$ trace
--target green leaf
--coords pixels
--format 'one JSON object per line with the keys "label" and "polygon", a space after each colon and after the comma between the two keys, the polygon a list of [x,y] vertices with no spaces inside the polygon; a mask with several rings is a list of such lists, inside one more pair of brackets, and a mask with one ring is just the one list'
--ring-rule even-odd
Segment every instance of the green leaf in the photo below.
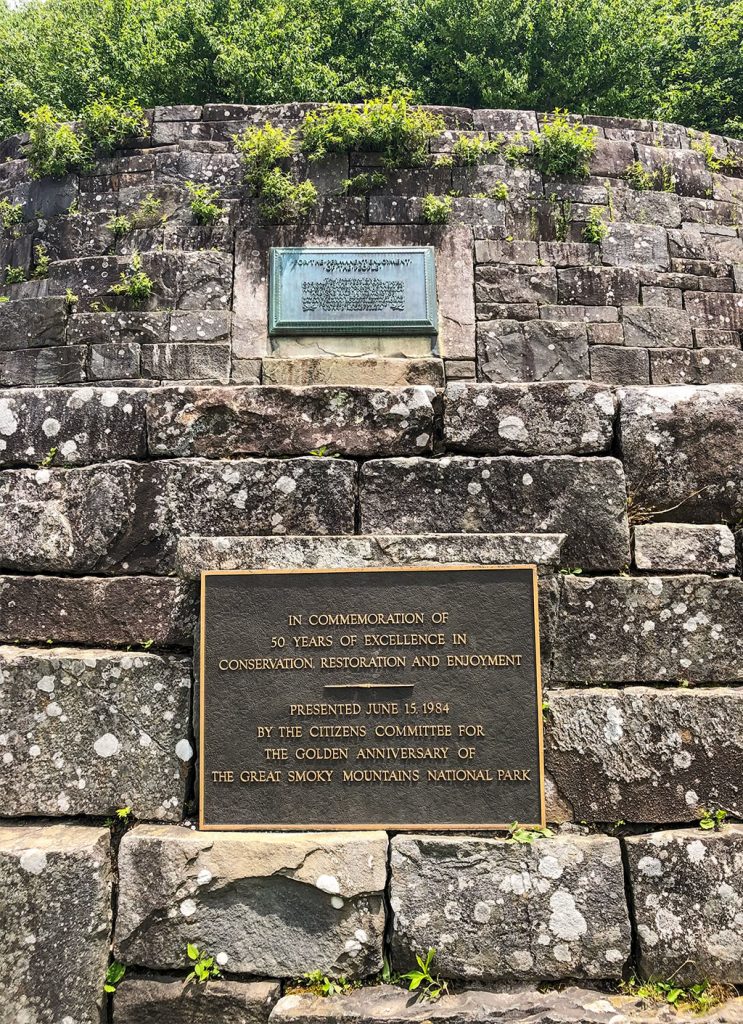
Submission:
{"label": "green leaf", "polygon": [[104,984],[104,992],[107,993],[114,993],[116,990],[115,986],[108,984]]}
{"label": "green leaf", "polygon": [[187,947],[187,952],[188,956],[191,960],[196,961],[199,959],[200,954],[199,950],[196,945],[189,943]]}
{"label": "green leaf", "polygon": [[420,985],[423,980],[423,975],[417,975],[411,978],[409,987],[409,991],[413,991],[419,988]]}

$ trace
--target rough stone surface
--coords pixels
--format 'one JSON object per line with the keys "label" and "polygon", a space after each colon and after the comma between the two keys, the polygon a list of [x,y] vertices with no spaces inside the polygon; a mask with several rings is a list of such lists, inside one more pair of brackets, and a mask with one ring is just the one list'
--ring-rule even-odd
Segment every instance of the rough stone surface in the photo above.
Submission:
{"label": "rough stone surface", "polygon": [[384,455],[425,454],[432,448],[435,392],[431,388],[329,387],[292,388],[266,385],[255,387],[212,388],[208,387],[171,388],[150,393],[147,411],[149,449],[154,455],[228,457],[252,454],[277,455],[303,455],[326,446],[329,452],[351,455]]}
{"label": "rough stone surface", "polygon": [[186,537],[179,541],[177,555],[177,572],[187,579],[199,579],[201,571],[249,568],[351,568],[368,566],[481,564],[535,563],[547,569],[557,567],[565,534],[514,534],[453,534],[308,537]]}
{"label": "rough stone surface", "polygon": [[667,234],[663,227],[650,224],[639,224],[627,222],[613,222],[608,225],[608,233],[601,243],[602,261],[612,266],[630,267],[640,265],[662,270],[670,268]]}
{"label": "rough stone surface", "polygon": [[639,967],[645,976],[672,977],[681,985],[711,978],[735,984],[743,983],[743,825],[729,825],[719,832],[705,832],[697,829],[671,830],[630,837],[625,840],[638,937]]}
{"label": "rough stone surface", "polygon": [[0,503],[10,511],[0,519],[0,566],[28,572],[106,572],[124,567],[137,573],[169,568],[178,537],[185,534],[348,533],[353,530],[355,464],[339,459],[309,458],[289,460],[259,460],[211,461],[203,459],[174,460],[145,464],[119,462],[77,469],[9,470],[0,475]]}
{"label": "rough stone surface", "polygon": [[29,347],[38,347],[63,344],[65,334],[65,303],[62,297],[55,298],[22,299],[0,304],[0,351],[7,351]]}
{"label": "rough stone surface", "polygon": [[692,348],[692,332],[689,316],[686,311],[659,306],[637,306],[625,305],[622,311],[625,345],[649,348],[678,347]]}
{"label": "rough stone surface", "polygon": [[614,400],[611,391],[590,383],[572,382],[526,385],[450,384],[445,392],[444,440],[447,448],[479,454],[555,455],[562,454],[596,454],[608,451],[613,438]]}
{"label": "rough stone surface", "polygon": [[386,881],[387,836],[383,833],[292,834],[195,832],[168,826],[138,826],[124,837],[119,854],[120,895],[115,937],[115,953],[123,963],[162,968],[187,967],[186,944],[191,941],[217,955],[224,954],[226,970],[279,977],[296,976],[314,969],[358,978],[381,969],[384,913],[382,892]]}
{"label": "rough stone surface", "polygon": [[263,359],[263,384],[304,386],[311,385],[345,386],[358,384],[386,386],[429,385],[438,388],[444,385],[444,363],[438,359],[347,357],[289,358],[274,356]]}
{"label": "rough stone surface", "polygon": [[155,976],[130,976],[117,986],[114,1002],[114,1024],[212,1024],[216,1019],[221,1024],[267,1024],[270,1012],[280,996],[280,984],[272,981],[241,981],[222,978],[213,983],[184,985],[182,976],[159,975]]}
{"label": "rough stone surface", "polygon": [[75,579],[45,576],[0,576],[0,640],[13,642],[28,641],[99,645],[143,644],[187,646],[191,644],[196,615],[196,593],[194,588],[174,579],[142,576],[113,578],[84,577]]}
{"label": "rough stone surface", "polygon": [[319,1024],[330,1019],[341,1024],[376,1024],[379,1020],[392,1024],[424,1024],[429,1021],[445,1024],[481,1024],[514,1020],[528,1024],[651,1024],[679,1024],[703,1021],[707,1024],[737,1024],[743,1019],[743,998],[732,999],[703,1017],[682,1014],[662,1004],[648,1006],[643,1000],[595,989],[571,987],[543,991],[527,986],[510,987],[507,991],[481,991],[470,989],[445,996],[434,1003],[416,1000],[403,988],[380,985],[329,998],[293,994],[284,996],[276,1005],[271,1016],[271,1024]]}
{"label": "rough stone surface", "polygon": [[585,324],[543,320],[533,320],[523,324],[515,320],[506,319],[481,322],[477,328],[477,342],[481,376],[485,379],[497,383],[515,381],[570,380],[587,378],[589,358]]}
{"label": "rough stone surface", "polygon": [[0,646],[0,815],[107,815],[122,807],[131,807],[136,817],[181,820],[187,771],[193,753],[188,739],[191,678],[190,659],[182,656],[86,649],[54,648],[41,649]]}
{"label": "rough stone surface", "polygon": [[446,977],[529,980],[564,977],[617,978],[630,954],[630,931],[619,841],[610,837],[560,836],[525,847],[505,840],[422,836],[396,836],[392,841],[390,902],[393,914],[392,959],[395,969],[408,969],[415,964],[415,954],[432,946],[437,952],[437,969]]}
{"label": "rough stone surface", "polygon": [[649,359],[647,350],[607,345],[595,345],[590,348],[590,368],[592,381],[608,384],[641,385],[650,383]]}
{"label": "rough stone surface", "polygon": [[28,390],[7,390],[0,395],[0,465],[37,465],[49,457],[54,465],[80,465],[92,462],[123,458],[140,459],[146,456],[146,441],[144,411],[144,392],[139,389],[85,388],[52,388]]}
{"label": "rough stone surface", "polygon": [[435,460],[409,459],[371,460],[361,467],[361,530],[368,533],[472,532],[513,531],[525,532],[544,531],[567,532],[562,561],[569,565],[595,569],[618,568],[629,561],[629,536],[625,508],[626,500],[622,465],[613,459],[596,459],[567,456],[476,458],[456,456]]}
{"label": "rough stone surface", "polygon": [[721,517],[735,518],[743,512],[743,432],[732,427],[743,419],[743,385],[711,385],[707,387],[686,386],[624,389],[619,394],[619,437],[631,502],[641,511],[662,513],[663,518],[678,521],[719,522]]}
{"label": "rough stone surface", "polygon": [[738,347],[718,347],[706,349],[658,349],[650,352],[651,374],[653,383],[658,385],[679,384],[705,385],[713,383],[743,383],[743,351]]}
{"label": "rough stone surface", "polygon": [[661,524],[638,524],[633,532],[635,566],[639,569],[658,572],[673,572],[734,573],[736,566],[735,541],[733,532],[725,525]]}
{"label": "rough stone surface", "polygon": [[582,578],[573,576],[563,579],[553,680],[568,682],[654,682],[684,679],[725,682],[743,679],[743,581],[738,578],[716,579],[701,575]]}
{"label": "rough stone surface", "polygon": [[102,982],[109,960],[109,936],[111,924],[111,872],[108,828],[75,824],[15,825],[0,825],[0,883],[3,905],[0,950],[4,965],[0,983],[0,1023],[5,1024],[47,1024],[64,1021],[79,1024],[100,1024],[104,1003]]}
{"label": "rough stone surface", "polygon": [[674,689],[629,688],[618,690],[589,688],[564,690],[552,689],[546,694],[550,710],[545,717],[545,764],[564,803],[571,808],[575,820],[646,822],[674,822],[699,819],[703,806],[723,806],[738,814],[743,810],[743,793],[740,782],[743,771],[743,693],[736,688]]}

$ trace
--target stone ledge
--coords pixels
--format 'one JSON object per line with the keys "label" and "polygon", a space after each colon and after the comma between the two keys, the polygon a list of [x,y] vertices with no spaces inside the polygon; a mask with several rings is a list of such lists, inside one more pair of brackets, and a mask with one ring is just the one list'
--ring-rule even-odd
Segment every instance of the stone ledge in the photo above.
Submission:
{"label": "stone ledge", "polygon": [[444,387],[444,363],[439,359],[376,357],[359,357],[287,358],[276,356],[267,356],[262,363],[263,384],[303,386],[310,385],[348,386],[357,384],[387,386],[429,385],[435,388]]}
{"label": "stone ledge", "polygon": [[524,981],[570,977],[601,978],[619,977],[630,954],[630,929],[619,840],[604,836],[557,836],[529,847],[510,843],[506,840],[412,835],[392,839],[390,904],[393,911],[392,958],[395,969],[407,969],[415,965],[415,954],[432,947],[437,950],[436,968],[446,977],[491,981],[512,979]]}
{"label": "stone ledge", "polygon": [[566,535],[558,533],[532,534],[474,534],[368,535],[363,536],[211,537],[193,536],[180,538],[176,556],[176,571],[185,579],[198,580],[202,571],[277,568],[352,568],[416,565],[443,565],[535,563],[545,569],[553,569],[560,563],[560,551]]}
{"label": "stone ledge", "polygon": [[735,535],[727,525],[705,524],[658,524],[638,524],[633,531],[633,542],[634,558],[637,569],[647,571],[728,574],[736,571]]}
{"label": "stone ledge", "polygon": [[0,982],[0,1019],[6,1024],[76,1021],[80,1024],[99,1024],[106,1004],[102,986],[109,959],[112,887],[108,828],[68,824],[24,825],[3,823],[0,827],[0,888],[2,892],[2,928],[0,932],[0,951],[5,965]]}
{"label": "stone ledge", "polygon": [[180,820],[186,793],[186,779],[193,749],[188,741],[192,666],[188,657],[147,652],[133,653],[93,649],[25,648],[0,646],[0,733],[3,737],[0,761],[0,816],[109,814],[127,805],[139,819]]}
{"label": "stone ledge", "polygon": [[543,992],[527,987],[510,988],[506,991],[480,991],[473,989],[446,996],[436,1002],[416,1001],[413,995],[397,987],[380,985],[329,998],[300,995],[288,995],[279,1000],[271,1013],[270,1024],[378,1024],[379,1020],[391,1024],[425,1024],[430,1021],[442,1024],[500,1024],[504,1021],[516,1021],[520,1024],[659,1024],[738,1024],[743,1020],[743,998],[732,999],[709,1014],[702,1016],[677,1013],[666,1005],[648,1006],[638,999],[586,988],[571,987]]}
{"label": "stone ledge", "polygon": [[138,826],[123,837],[119,853],[120,891],[114,953],[123,963],[161,969],[188,967],[187,942],[225,956],[226,970],[276,977],[294,977],[314,969],[355,978],[375,973],[382,967],[382,945],[385,919],[383,893],[386,881],[387,834],[380,832],[282,833],[195,832],[180,827]]}
{"label": "stone ledge", "polygon": [[267,1024],[271,1010],[281,995],[280,983],[273,981],[243,981],[224,978],[206,985],[194,984],[184,985],[183,976],[157,975],[153,976],[128,976],[117,988],[114,1001],[115,1024],[210,1024],[217,1020],[222,1024]]}
{"label": "stone ledge", "polygon": [[722,807],[743,816],[743,795],[739,781],[743,778],[743,688],[706,688],[702,689],[629,687],[621,690],[594,688],[546,691],[549,712],[545,715],[545,764],[563,801],[571,807],[574,820],[648,822],[698,821],[703,807]]}
{"label": "stone ledge", "polygon": [[663,831],[625,838],[639,946],[639,967],[645,976],[672,977],[680,984],[691,984],[708,977],[731,984],[741,984],[743,978],[743,825],[727,825],[719,832],[696,829]]}

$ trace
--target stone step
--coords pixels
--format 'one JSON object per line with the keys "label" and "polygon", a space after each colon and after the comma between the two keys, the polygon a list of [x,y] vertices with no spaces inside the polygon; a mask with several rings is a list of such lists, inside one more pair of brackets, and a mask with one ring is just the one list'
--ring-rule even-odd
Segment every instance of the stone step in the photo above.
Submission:
{"label": "stone step", "polygon": [[294,994],[285,996],[278,1001],[270,1016],[270,1024],[377,1024],[380,1020],[390,1024],[484,1024],[505,1021],[520,1024],[651,1024],[655,1022],[722,1022],[733,1024],[743,1021],[743,998],[734,998],[706,1015],[678,1014],[665,1005],[644,1005],[641,1000],[594,989],[573,987],[542,992],[534,988],[511,988],[499,991],[483,991],[474,989],[447,995],[436,1001],[416,1000],[414,995],[398,987],[381,985],[361,989],[345,995],[322,997]]}
{"label": "stone step", "polygon": [[267,1024],[271,1010],[279,998],[281,992],[280,983],[275,981],[245,981],[224,977],[206,984],[195,983],[184,984],[184,975],[128,975],[117,987],[114,999],[114,1024],[215,1024]]}

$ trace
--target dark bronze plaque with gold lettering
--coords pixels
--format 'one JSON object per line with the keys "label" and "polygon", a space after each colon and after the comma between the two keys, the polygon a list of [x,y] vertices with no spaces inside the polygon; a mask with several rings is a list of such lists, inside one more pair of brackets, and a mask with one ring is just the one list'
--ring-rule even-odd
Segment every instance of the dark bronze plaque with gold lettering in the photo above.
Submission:
{"label": "dark bronze plaque with gold lettering", "polygon": [[544,824],[541,703],[535,566],[395,569],[206,572],[202,576],[199,733],[201,829],[325,829],[329,828],[500,829],[515,821],[532,825]]}

